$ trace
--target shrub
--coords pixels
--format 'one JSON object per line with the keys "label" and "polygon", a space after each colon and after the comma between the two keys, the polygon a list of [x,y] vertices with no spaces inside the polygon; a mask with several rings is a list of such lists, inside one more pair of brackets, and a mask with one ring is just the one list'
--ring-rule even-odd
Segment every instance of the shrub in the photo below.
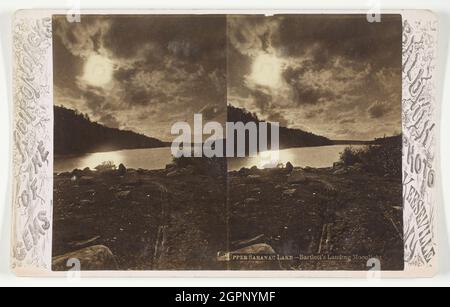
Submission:
{"label": "shrub", "polygon": [[95,168],[97,171],[102,172],[116,170],[116,165],[111,161],[106,161],[96,167]]}
{"label": "shrub", "polygon": [[362,163],[361,157],[363,153],[364,149],[356,149],[352,147],[348,147],[344,149],[344,150],[340,155],[340,161],[345,165],[349,166],[353,165],[357,163]]}
{"label": "shrub", "polygon": [[340,160],[344,165],[349,166],[353,165],[356,163],[361,163],[364,170],[368,172],[374,173],[382,176],[386,175],[395,176],[402,176],[402,136],[398,135],[390,138],[378,139],[375,141],[375,145],[371,145],[361,149],[355,149],[351,147],[346,148],[341,154]]}

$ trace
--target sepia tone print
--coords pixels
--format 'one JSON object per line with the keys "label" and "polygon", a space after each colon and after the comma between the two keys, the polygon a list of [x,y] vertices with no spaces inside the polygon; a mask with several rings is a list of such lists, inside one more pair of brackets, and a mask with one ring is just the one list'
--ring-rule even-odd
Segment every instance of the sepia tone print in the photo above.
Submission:
{"label": "sepia tone print", "polygon": [[[375,263],[383,270],[403,270],[402,130],[401,121],[402,66],[402,19],[400,15],[383,15],[381,23],[369,23],[365,15],[276,15],[271,17],[253,15],[82,15],[79,23],[70,23],[65,16],[53,16],[54,98],[54,173],[53,270],[65,271],[68,259],[79,259],[82,270],[364,270]],[[245,131],[236,130],[236,136],[242,135],[245,157],[219,154],[240,152],[239,144],[226,143],[228,123],[242,123]],[[276,129],[277,135],[267,135],[269,148],[262,148],[263,124]],[[203,155],[208,146],[218,154],[214,158]],[[177,157],[172,153],[179,149],[195,154]],[[219,123],[214,132],[206,130],[208,123]],[[176,138],[190,140],[185,142],[173,144]],[[259,146],[251,151],[253,141]]]}
{"label": "sepia tone print", "polygon": [[80,23],[69,23],[64,16],[55,16],[53,22],[54,39],[55,125],[55,180],[54,209],[53,270],[67,270],[66,261],[71,258],[80,259],[82,270],[212,270],[225,269],[226,265],[217,261],[217,251],[227,249],[226,207],[226,163],[218,159],[202,160],[173,159],[170,146],[172,141],[171,126],[177,122],[193,122],[195,114],[202,114],[205,120],[225,123],[226,117],[226,17],[210,15],[200,16],[114,16],[82,15]]}
{"label": "sepia tone print", "polygon": [[[226,255],[234,269],[307,270],[367,270],[376,264],[380,270],[403,270],[402,139],[401,129],[402,53],[402,20],[400,15],[383,15],[381,23],[369,23],[366,15],[314,15],[256,16],[237,15],[228,17],[228,83],[229,121],[245,120],[246,122],[273,121],[280,123],[280,151],[261,152],[257,157],[229,160],[229,198],[230,221],[228,225],[232,252]],[[278,161],[278,167],[266,168],[267,163],[274,160]]]}

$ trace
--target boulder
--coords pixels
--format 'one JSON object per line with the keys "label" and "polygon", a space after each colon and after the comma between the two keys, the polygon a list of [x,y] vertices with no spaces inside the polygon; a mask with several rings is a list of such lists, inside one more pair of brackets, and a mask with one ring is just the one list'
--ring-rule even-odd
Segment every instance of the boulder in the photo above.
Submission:
{"label": "boulder", "polygon": [[96,236],[91,238],[90,239],[81,241],[77,241],[69,243],[70,246],[77,248],[83,248],[87,246],[91,245],[97,241],[102,237],[100,236]]}
{"label": "boulder", "polygon": [[308,180],[303,171],[297,170],[295,171],[293,171],[288,178],[288,183],[294,184],[297,183],[306,183]]}
{"label": "boulder", "polygon": [[140,167],[137,171],[138,174],[140,175],[144,175],[146,172],[146,170],[141,168]]}
{"label": "boulder", "polygon": [[52,266],[54,271],[67,271],[74,268],[69,264],[72,264],[74,260],[79,262],[81,266],[80,269],[82,271],[110,271],[119,270],[118,265],[115,257],[109,248],[105,246],[101,245],[97,245],[63,255],[54,257],[52,260]]}
{"label": "boulder", "polygon": [[252,166],[250,169],[250,171],[254,172],[258,172],[259,170],[257,166]]}
{"label": "boulder", "polygon": [[334,175],[344,175],[348,173],[348,170],[345,168],[340,168],[333,172]]}
{"label": "boulder", "polygon": [[172,171],[166,174],[168,175],[165,176],[170,177],[175,177],[179,175],[180,174],[176,171]]}
{"label": "boulder", "polygon": [[337,169],[345,167],[345,164],[342,162],[341,161],[333,163],[333,168]]}
{"label": "boulder", "polygon": [[285,168],[287,172],[288,173],[290,174],[294,169],[294,168],[291,162],[287,162]]}
{"label": "boulder", "polygon": [[250,174],[250,170],[248,168],[242,167],[244,168],[241,168],[238,172],[239,175],[244,176],[248,176]]}
{"label": "boulder", "polygon": [[167,164],[165,168],[167,170],[171,170],[176,168],[176,164],[172,163],[168,164]]}
{"label": "boulder", "polygon": [[265,234],[261,234],[257,236],[249,239],[244,240],[234,241],[232,242],[232,246],[236,248],[242,248],[248,246],[254,245],[259,243],[263,243],[265,238]]}
{"label": "boulder", "polygon": [[124,176],[127,172],[127,168],[124,166],[125,165],[121,163],[118,168],[118,173],[120,176]]}

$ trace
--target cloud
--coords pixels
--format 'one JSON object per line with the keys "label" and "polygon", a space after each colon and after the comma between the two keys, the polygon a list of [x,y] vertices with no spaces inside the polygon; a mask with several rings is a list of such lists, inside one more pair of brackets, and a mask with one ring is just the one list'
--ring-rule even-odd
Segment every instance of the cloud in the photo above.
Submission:
{"label": "cloud", "polygon": [[120,126],[120,124],[114,116],[110,114],[105,114],[107,115],[103,115],[100,119],[99,122],[109,127],[114,128],[119,128]]}
{"label": "cloud", "polygon": [[[226,105],[226,18],[222,16],[207,16],[185,15],[174,16],[160,15],[134,16],[122,15],[83,15],[81,24],[68,23],[65,16],[54,16],[55,66],[55,90],[58,94],[55,98],[55,103],[75,108],[89,115],[93,120],[115,127],[126,127],[135,131],[166,140],[171,139],[170,128],[174,122],[193,118],[193,114],[207,105]],[[94,54],[112,63],[113,71],[112,79],[107,84],[99,83],[95,87],[87,82],[83,75],[87,62]]]}
{"label": "cloud", "polygon": [[369,107],[368,112],[371,118],[378,119],[383,117],[390,112],[390,111],[389,107],[383,104],[379,103],[375,103]]}
{"label": "cloud", "polygon": [[[384,15],[382,22],[375,24],[368,23],[365,15],[277,15],[272,17],[260,16],[239,16],[232,18],[228,26],[229,45],[228,54],[229,67],[228,84],[229,100],[232,105],[245,108],[265,119],[280,114],[289,127],[304,129],[333,138],[360,139],[372,139],[384,134],[390,134],[401,129],[401,59],[402,23],[400,15]],[[259,84],[252,78],[257,59],[261,54],[267,57],[272,57],[281,63],[281,82],[275,86],[268,84]],[[374,104],[379,101],[383,101],[382,107]],[[276,80],[276,75],[270,78]]]}
{"label": "cloud", "polygon": [[[372,138],[401,129],[401,16],[384,15],[382,23],[369,24],[365,15],[278,15],[271,17],[256,15],[211,16],[185,15],[170,16],[166,15],[137,16],[117,15],[83,15],[80,24],[68,23],[65,16],[55,16],[54,21],[54,64],[55,104],[62,104],[88,114],[94,120],[110,125],[128,128],[135,131],[167,140],[171,139],[170,128],[174,122],[192,120],[193,114],[201,110],[207,119],[224,118],[224,107],[229,103],[257,113],[260,118],[278,122],[290,127],[304,129],[333,138]],[[112,63],[113,75],[110,82],[94,87],[83,78],[86,61],[93,55],[98,55]]]}
{"label": "cloud", "polygon": [[339,122],[342,124],[352,124],[356,123],[356,119],[344,119]]}
{"label": "cloud", "polygon": [[271,49],[272,37],[277,30],[279,23],[277,19],[266,18],[260,15],[232,15],[227,18],[228,32],[228,37],[231,44],[244,55],[251,56],[257,56],[262,51],[268,52]]}

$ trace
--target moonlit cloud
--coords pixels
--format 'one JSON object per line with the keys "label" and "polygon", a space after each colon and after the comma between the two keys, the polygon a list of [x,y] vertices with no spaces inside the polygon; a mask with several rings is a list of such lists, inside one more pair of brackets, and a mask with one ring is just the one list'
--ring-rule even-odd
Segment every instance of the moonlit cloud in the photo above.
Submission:
{"label": "moonlit cloud", "polygon": [[165,140],[171,140],[170,127],[177,121],[192,122],[194,113],[201,112],[206,120],[225,121],[227,103],[246,108],[266,120],[279,122],[285,126],[302,129],[334,139],[371,139],[401,131],[401,16],[384,15],[381,23],[369,24],[364,15],[277,15],[272,17],[244,15],[219,16],[215,15],[159,15],[140,16],[114,15],[83,15],[80,23],[69,23],[63,15],[54,17],[54,89],[55,104],[73,108],[89,115],[91,119],[108,126],[131,130]]}
{"label": "moonlit cloud", "polygon": [[108,126],[131,130],[164,140],[171,140],[170,129],[173,123],[180,121],[192,121],[194,113],[207,107],[217,110],[216,118],[224,122],[226,101],[226,20],[225,16],[137,16],[115,15],[110,16],[83,15],[80,23],[69,23],[64,16],[55,16],[54,21],[54,62],[55,104],[73,108],[89,115],[91,119]]}
{"label": "moonlit cloud", "polygon": [[236,15],[228,18],[228,73],[228,102],[236,106],[243,107],[258,114],[262,119],[279,121],[290,127],[303,129],[335,139],[368,139],[396,133],[401,130],[401,16],[385,15],[381,23],[372,24],[367,22],[365,15],[318,15],[252,16]]}

